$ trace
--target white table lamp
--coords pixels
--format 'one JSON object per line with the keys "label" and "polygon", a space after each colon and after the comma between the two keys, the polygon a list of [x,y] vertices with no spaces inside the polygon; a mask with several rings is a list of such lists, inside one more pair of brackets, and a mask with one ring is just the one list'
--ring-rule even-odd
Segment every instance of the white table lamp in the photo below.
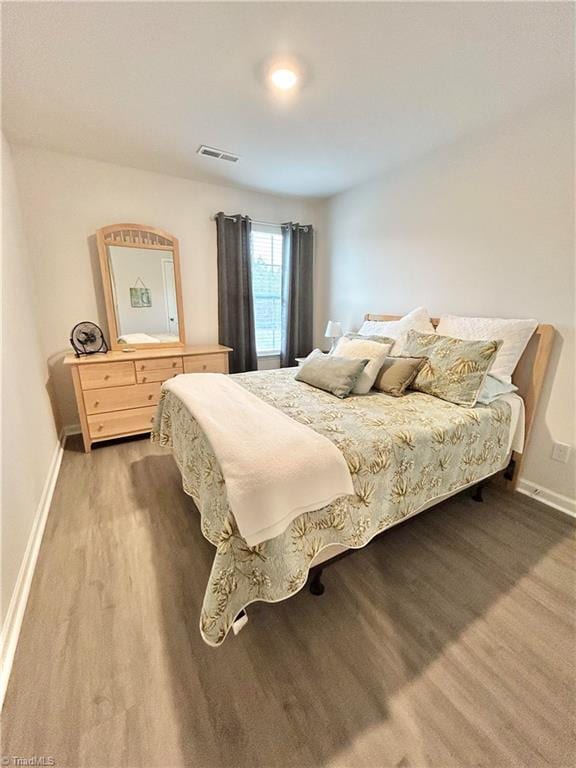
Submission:
{"label": "white table lamp", "polygon": [[334,352],[338,338],[340,338],[343,334],[342,330],[342,326],[340,322],[332,321],[328,321],[325,333],[325,337],[331,338],[332,342],[330,353]]}

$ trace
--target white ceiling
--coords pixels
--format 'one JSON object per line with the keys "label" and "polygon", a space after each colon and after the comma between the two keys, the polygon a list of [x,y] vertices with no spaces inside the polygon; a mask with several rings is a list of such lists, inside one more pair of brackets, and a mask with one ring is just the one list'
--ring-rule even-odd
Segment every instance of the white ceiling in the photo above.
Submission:
{"label": "white ceiling", "polygon": [[[572,77],[574,6],[570,3],[414,3],[140,3],[24,2],[3,4],[3,90],[4,128],[9,140],[170,174],[304,196],[327,196],[412,159],[540,99]],[[305,67],[305,84],[295,98],[283,102],[272,97],[261,81],[262,65],[275,55],[292,55]],[[240,154],[237,166],[194,154],[201,142]]]}

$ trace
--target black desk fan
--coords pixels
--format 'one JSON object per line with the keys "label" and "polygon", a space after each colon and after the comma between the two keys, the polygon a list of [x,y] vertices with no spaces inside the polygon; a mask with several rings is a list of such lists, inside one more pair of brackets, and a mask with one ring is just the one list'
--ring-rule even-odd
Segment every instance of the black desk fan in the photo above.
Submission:
{"label": "black desk fan", "polygon": [[76,357],[98,353],[104,353],[108,352],[109,348],[102,331],[96,324],[89,321],[83,321],[74,326],[71,332],[70,342],[75,352]]}

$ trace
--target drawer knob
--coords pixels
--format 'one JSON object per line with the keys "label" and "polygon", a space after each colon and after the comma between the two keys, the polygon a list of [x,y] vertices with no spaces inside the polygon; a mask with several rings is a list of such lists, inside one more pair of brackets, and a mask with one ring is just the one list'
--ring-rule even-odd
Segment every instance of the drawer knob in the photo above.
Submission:
{"label": "drawer knob", "polygon": [[100,403],[100,401],[96,400],[94,403],[94,407],[99,407]]}
{"label": "drawer knob", "polygon": [[172,367],[175,368],[177,366],[177,362],[176,361],[172,363]]}
{"label": "drawer knob", "polygon": [[149,394],[148,396],[148,400],[152,400],[153,398],[153,394]]}
{"label": "drawer knob", "polygon": [[141,371],[145,370],[145,366],[143,363],[140,367],[140,370],[143,370]]}
{"label": "drawer knob", "polygon": [[110,377],[110,375],[109,374],[105,374],[104,379],[104,380],[108,380]]}
{"label": "drawer knob", "polygon": [[101,431],[103,428],[103,424],[99,424],[98,427],[98,431]]}
{"label": "drawer knob", "polygon": [[147,379],[147,377],[143,377],[142,379],[143,383],[146,383]]}
{"label": "drawer knob", "polygon": [[154,417],[151,417],[150,422],[151,423],[155,422],[154,421]]}
{"label": "drawer knob", "polygon": [[207,365],[205,363],[202,367],[204,371],[205,370],[207,369]]}

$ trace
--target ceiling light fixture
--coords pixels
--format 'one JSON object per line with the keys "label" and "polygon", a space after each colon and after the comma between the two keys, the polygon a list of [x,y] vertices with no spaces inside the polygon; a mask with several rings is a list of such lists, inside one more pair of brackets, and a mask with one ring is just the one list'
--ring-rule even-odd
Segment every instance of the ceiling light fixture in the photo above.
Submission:
{"label": "ceiling light fixture", "polygon": [[284,91],[292,89],[298,83],[298,74],[293,70],[285,67],[273,69],[270,75],[270,79],[273,85],[277,88]]}

